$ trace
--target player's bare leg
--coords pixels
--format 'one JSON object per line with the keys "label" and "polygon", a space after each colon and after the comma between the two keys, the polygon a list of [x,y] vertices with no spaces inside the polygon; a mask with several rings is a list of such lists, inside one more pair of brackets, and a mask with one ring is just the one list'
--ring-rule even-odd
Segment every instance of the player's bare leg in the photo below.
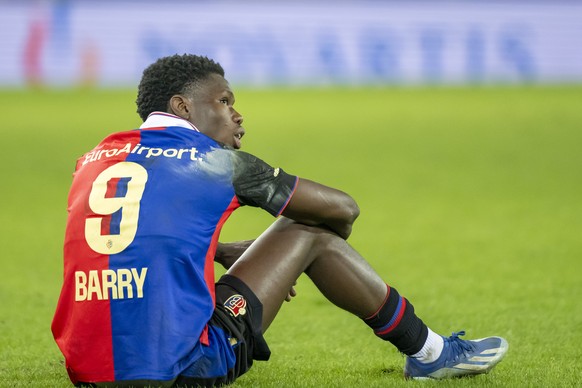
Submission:
{"label": "player's bare leg", "polygon": [[405,368],[405,376],[412,378],[447,378],[488,372],[503,358],[508,348],[507,342],[501,337],[490,337],[474,341],[466,341],[457,337],[465,332],[455,333],[449,338],[444,338],[433,332],[415,315],[413,306],[394,289],[387,286],[381,278],[358,253],[336,234],[324,228],[303,225],[286,218],[280,218],[254,242],[228,272],[242,280],[250,287],[263,304],[263,332],[271,324],[291,288],[301,273],[306,273],[326,298],[339,307],[360,317],[372,328],[377,336],[390,342],[408,356]]}
{"label": "player's bare leg", "polygon": [[339,307],[363,318],[373,315],[385,299],[387,287],[385,283],[361,256],[342,239],[334,233],[324,228],[303,225],[282,217],[258,238],[230,269],[227,274],[233,275],[244,281],[263,303],[263,330],[267,329],[272,322],[291,288],[299,276],[304,272],[309,276],[326,298]]}

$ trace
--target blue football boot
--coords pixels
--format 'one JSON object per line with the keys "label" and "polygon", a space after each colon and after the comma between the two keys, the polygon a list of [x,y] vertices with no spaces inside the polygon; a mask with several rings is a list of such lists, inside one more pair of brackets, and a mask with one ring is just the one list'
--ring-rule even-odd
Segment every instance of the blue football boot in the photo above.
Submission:
{"label": "blue football boot", "polygon": [[444,346],[441,354],[437,360],[429,363],[423,363],[411,357],[407,357],[404,372],[405,378],[418,379],[441,379],[486,373],[490,371],[494,366],[502,360],[508,349],[508,344],[506,340],[500,337],[490,337],[474,340],[463,340],[458,337],[466,334],[462,331],[458,333],[452,333],[452,336],[448,338],[443,337],[444,341]]}

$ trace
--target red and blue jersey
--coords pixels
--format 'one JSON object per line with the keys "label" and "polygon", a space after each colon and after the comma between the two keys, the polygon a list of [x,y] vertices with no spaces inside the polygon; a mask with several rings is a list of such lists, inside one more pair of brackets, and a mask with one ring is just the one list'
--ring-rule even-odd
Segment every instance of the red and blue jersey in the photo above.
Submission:
{"label": "red and blue jersey", "polygon": [[[96,382],[147,379],[152,380],[172,380],[202,355],[206,346],[223,347],[229,344],[216,331],[209,332],[207,324],[214,312],[214,256],[221,227],[234,210],[244,204],[262,207],[275,216],[281,213],[292,195],[297,178],[272,167],[248,154],[227,148],[199,132],[186,121],[167,114],[157,113],[151,115],[140,129],[112,134],[78,160],[68,200],[68,216],[64,247],[64,282],[52,326],[54,337],[65,358],[71,381]],[[201,375],[216,376],[230,365],[211,365]],[[223,364],[232,364],[232,349],[227,349]]]}

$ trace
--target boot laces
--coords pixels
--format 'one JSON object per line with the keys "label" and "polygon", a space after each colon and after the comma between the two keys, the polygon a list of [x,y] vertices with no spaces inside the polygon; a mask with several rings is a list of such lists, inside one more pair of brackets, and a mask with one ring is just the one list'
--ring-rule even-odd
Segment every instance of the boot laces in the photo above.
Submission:
{"label": "boot laces", "polygon": [[451,356],[451,361],[456,361],[462,356],[467,357],[470,352],[474,350],[474,347],[470,341],[464,340],[459,338],[459,336],[464,336],[466,331],[460,331],[458,332],[453,332],[451,336],[447,339],[452,349]]}

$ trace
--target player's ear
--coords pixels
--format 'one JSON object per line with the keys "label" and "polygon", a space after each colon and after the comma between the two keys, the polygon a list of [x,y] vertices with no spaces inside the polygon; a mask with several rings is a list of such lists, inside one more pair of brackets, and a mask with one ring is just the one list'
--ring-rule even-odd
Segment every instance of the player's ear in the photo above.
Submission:
{"label": "player's ear", "polygon": [[169,113],[173,114],[187,120],[191,117],[191,113],[192,108],[189,100],[185,96],[181,95],[175,95],[170,98],[169,104]]}

